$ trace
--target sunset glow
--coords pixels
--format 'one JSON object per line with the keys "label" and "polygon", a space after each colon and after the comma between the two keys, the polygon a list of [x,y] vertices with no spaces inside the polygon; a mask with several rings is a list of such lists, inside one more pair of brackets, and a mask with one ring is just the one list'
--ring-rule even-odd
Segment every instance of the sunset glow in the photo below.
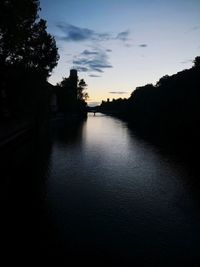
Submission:
{"label": "sunset glow", "polygon": [[89,0],[70,0],[66,1],[62,0],[41,0],[41,17],[47,20],[49,32],[54,35],[59,48],[60,60],[52,75],[49,80],[53,85],[69,75],[69,70],[73,67],[78,69],[79,77],[84,78],[88,86],[88,92],[90,97],[89,104],[94,104],[99,103],[102,99],[123,97],[128,98],[131,92],[138,86],[144,85],[148,83],[155,83],[161,77],[166,74],[170,75],[192,66],[194,58],[200,54],[200,15],[199,17],[200,3],[198,0],[173,0],[166,1],[150,0],[140,0],[142,1],[128,0],[121,1],[115,0],[99,0],[95,1]]}

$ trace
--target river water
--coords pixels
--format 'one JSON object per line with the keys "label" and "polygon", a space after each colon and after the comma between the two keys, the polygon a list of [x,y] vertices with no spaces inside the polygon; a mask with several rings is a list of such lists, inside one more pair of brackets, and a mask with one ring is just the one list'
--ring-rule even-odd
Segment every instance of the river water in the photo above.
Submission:
{"label": "river water", "polygon": [[83,257],[86,262],[93,257],[97,260],[103,260],[105,264],[111,262],[120,262],[128,264],[134,264],[140,262],[141,266],[154,266],[158,264],[162,266],[179,266],[186,262],[191,266],[198,261],[200,242],[200,226],[199,201],[190,182],[190,174],[182,163],[175,161],[170,157],[160,152],[159,149],[136,137],[128,127],[126,123],[118,119],[101,114],[89,114],[87,120],[79,125],[71,125],[71,130],[58,123],[51,154],[46,183],[46,194],[45,203],[51,222],[56,230],[66,253],[74,255],[75,259]]}
{"label": "river water", "polygon": [[[53,141],[52,148],[45,163],[38,159],[39,165],[34,162],[33,171],[24,167],[24,178],[20,185],[19,180],[14,179],[15,183],[11,189],[11,182],[8,188],[10,192],[8,212],[9,224],[8,230],[12,238],[8,243],[9,249],[12,243],[15,249],[19,246],[17,241],[13,244],[13,240],[19,240],[24,232],[25,240],[24,244],[32,243],[31,238],[35,238],[33,253],[38,246],[44,251],[50,251],[49,258],[54,254],[63,259],[71,266],[135,266],[199,266],[200,230],[200,224],[199,189],[195,182],[194,172],[188,170],[187,166],[168,154],[163,153],[159,149],[147,142],[138,138],[124,121],[98,113],[95,117],[91,113],[83,123],[67,122],[66,128],[61,120],[54,121]],[[34,176],[30,183],[30,172]],[[34,170],[40,168],[39,172]]]}

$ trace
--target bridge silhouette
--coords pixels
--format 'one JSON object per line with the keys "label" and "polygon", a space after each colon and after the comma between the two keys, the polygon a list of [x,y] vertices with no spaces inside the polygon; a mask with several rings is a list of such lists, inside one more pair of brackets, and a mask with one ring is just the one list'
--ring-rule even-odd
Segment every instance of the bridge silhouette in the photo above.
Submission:
{"label": "bridge silhouette", "polygon": [[100,112],[100,106],[96,106],[94,107],[89,107],[87,108],[87,112],[94,113],[94,115],[98,112]]}

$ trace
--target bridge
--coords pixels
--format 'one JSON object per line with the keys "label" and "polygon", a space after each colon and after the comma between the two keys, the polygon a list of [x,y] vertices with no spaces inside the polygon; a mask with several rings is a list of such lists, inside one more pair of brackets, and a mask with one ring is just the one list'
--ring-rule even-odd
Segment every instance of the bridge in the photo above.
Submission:
{"label": "bridge", "polygon": [[97,112],[100,112],[100,106],[97,106],[93,107],[87,107],[87,112],[94,113],[94,117]]}

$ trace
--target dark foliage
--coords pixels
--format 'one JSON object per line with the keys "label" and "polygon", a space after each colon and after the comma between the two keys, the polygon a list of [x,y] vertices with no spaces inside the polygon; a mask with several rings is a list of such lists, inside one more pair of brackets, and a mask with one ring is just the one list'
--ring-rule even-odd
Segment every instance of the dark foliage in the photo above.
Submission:
{"label": "dark foliage", "polygon": [[0,117],[4,119],[28,119],[32,121],[33,117],[41,117],[47,114],[47,109],[49,98],[49,87],[46,81],[47,77],[51,74],[52,69],[56,66],[59,56],[54,38],[46,32],[46,21],[39,19],[38,12],[40,9],[38,0],[4,0],[0,2]]}
{"label": "dark foliage", "polygon": [[81,79],[78,83],[77,92],[77,99],[81,101],[86,101],[89,97],[87,92],[84,91],[87,89],[87,85],[84,80],[85,79]]}
{"label": "dark foliage", "polygon": [[171,76],[166,75],[159,80],[155,86],[151,84],[136,88],[131,95],[129,99],[120,99],[109,102],[102,102],[101,109],[104,112],[109,112],[117,114],[129,120],[133,124],[134,128],[147,137],[150,138],[156,142],[164,142],[178,145],[193,146],[193,141],[195,142],[199,141],[200,129],[199,131],[200,117],[199,118],[200,111],[200,107],[199,103],[200,99],[200,57],[196,57],[194,61],[194,66],[190,69],[181,71]]}
{"label": "dark foliage", "polygon": [[85,79],[78,80],[78,76],[70,74],[69,78],[63,78],[63,80],[59,83],[58,83],[56,87],[55,92],[57,96],[58,107],[59,111],[66,113],[76,113],[81,115],[81,114],[85,115],[87,112],[87,105],[86,101],[88,97],[88,93],[84,91],[87,89],[87,85],[84,80]]}
{"label": "dark foliage", "polygon": [[39,20],[37,13],[39,10],[39,1],[33,0],[24,0],[20,1],[14,0],[3,0],[0,4],[0,63],[2,67],[12,65],[35,69],[47,77],[56,65],[58,60],[58,55],[55,40],[46,30],[46,22],[41,19]]}

